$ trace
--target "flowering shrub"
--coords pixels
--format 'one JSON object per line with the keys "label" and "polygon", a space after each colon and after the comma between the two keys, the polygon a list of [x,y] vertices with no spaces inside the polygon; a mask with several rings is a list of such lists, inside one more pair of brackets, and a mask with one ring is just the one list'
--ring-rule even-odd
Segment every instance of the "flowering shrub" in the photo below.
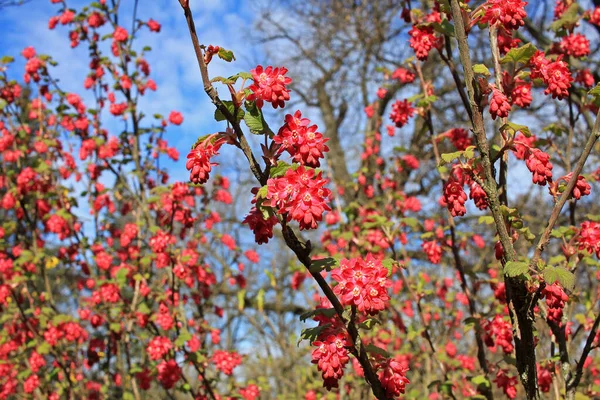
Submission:
{"label": "flowering shrub", "polygon": [[[166,107],[167,115],[146,116],[138,99],[160,92],[146,59],[149,49],[138,45],[138,31],[161,32],[161,22],[151,19],[125,24],[118,3],[95,2],[78,10],[56,0],[57,8],[48,29],[67,30],[70,46],[88,48],[89,68],[80,93],[65,92],[55,78],[56,61],[31,46],[21,52],[22,71],[10,56],[0,59],[0,341],[0,398],[174,398],[181,394],[194,399],[327,398],[473,398],[540,398],[542,393],[581,399],[600,397],[599,301],[600,213],[593,201],[600,177],[595,151],[600,133],[600,89],[595,84],[594,42],[584,27],[600,24],[600,9],[585,10],[574,1],[557,1],[549,36],[528,22],[527,2],[490,0],[476,6],[457,0],[422,5],[403,3],[392,21],[349,34],[344,40],[361,39],[377,30],[377,40],[386,40],[386,28],[408,40],[409,57],[393,60],[394,51],[367,40],[364,54],[336,43],[313,66],[320,73],[314,94],[301,94],[303,76],[289,66],[260,65],[227,78],[212,75],[217,64],[236,60],[231,50],[200,42],[189,0],[180,0],[205,90],[223,129],[200,136],[184,159],[168,141],[169,133],[189,123],[183,113]],[[326,68],[342,68],[345,55],[358,53],[368,76],[358,87],[363,98],[354,119],[366,123],[354,174],[348,172],[338,132],[348,110],[354,75]],[[220,175],[219,165],[236,166],[225,154],[238,154],[248,168],[242,180]],[[326,96],[330,79],[344,79],[345,85],[338,97]],[[329,37],[297,44],[306,58]],[[190,176],[184,183],[172,180],[165,160]],[[355,1],[342,26],[361,13]],[[311,117],[314,106],[331,112],[321,119]],[[370,58],[379,46],[390,54]]]}

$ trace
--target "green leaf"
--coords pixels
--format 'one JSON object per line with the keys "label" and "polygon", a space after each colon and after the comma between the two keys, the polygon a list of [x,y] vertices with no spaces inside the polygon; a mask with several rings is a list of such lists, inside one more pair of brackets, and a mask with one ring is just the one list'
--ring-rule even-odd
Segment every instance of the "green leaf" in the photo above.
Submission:
{"label": "green leaf", "polygon": [[372,344],[369,344],[365,346],[365,350],[370,353],[380,355],[384,357],[389,358],[390,356],[390,354],[385,350]]}
{"label": "green leaf", "polygon": [[478,219],[478,224],[484,224],[489,225],[494,223],[494,218],[491,216],[480,216]]}
{"label": "green leaf", "polygon": [[560,267],[555,267],[549,266],[544,269],[542,273],[545,280],[547,284],[553,284],[558,281],[561,286],[568,290],[573,290],[575,283],[575,277],[573,273],[564,268]]}
{"label": "green leaf", "polygon": [[218,55],[218,57],[226,61],[226,62],[230,62],[233,60],[235,60],[235,57],[232,51],[224,49],[225,48],[219,48]]}
{"label": "green leaf", "polygon": [[238,306],[238,310],[242,312],[245,306],[245,298],[246,290],[244,289],[241,290],[237,292]]}
{"label": "green leaf", "polygon": [[127,280],[127,276],[129,272],[130,271],[126,268],[120,268],[116,274],[116,279],[120,287],[122,287],[126,284]]}
{"label": "green leaf", "polygon": [[360,323],[359,326],[361,329],[370,330],[376,325],[379,324],[381,325],[381,321],[375,318],[368,318],[368,319]]}
{"label": "green leaf", "polygon": [[110,330],[114,332],[119,333],[121,330],[121,324],[117,322],[113,323],[112,322],[109,326]]}
{"label": "green leaf", "polygon": [[313,318],[314,316],[321,315],[325,316],[327,318],[332,318],[335,314],[336,316],[336,312],[334,308],[319,308],[314,310],[308,311],[300,315],[300,319],[301,321],[305,321],[310,318]]}
{"label": "green leaf", "polygon": [[[236,109],[234,103],[231,101],[222,101],[223,104],[232,116],[235,115]],[[218,107],[215,112],[214,117],[216,121],[223,121],[227,119],[223,113]],[[241,121],[244,117],[244,110],[240,109],[237,109],[237,122]]]}
{"label": "green leaf", "polygon": [[484,75],[484,76],[489,77],[491,74],[488,68],[483,64],[476,64],[474,65],[473,66],[473,72]]}
{"label": "green leaf", "polygon": [[339,264],[339,260],[331,257],[321,259],[312,261],[309,269],[311,273],[319,273],[323,270],[331,271],[333,268],[337,268]]}
{"label": "green leaf", "polygon": [[431,25],[435,31],[448,36],[453,37],[455,36],[454,27],[447,19],[445,19],[440,23],[434,23]]}
{"label": "green leaf", "polygon": [[555,32],[562,30],[566,26],[574,26],[578,22],[579,18],[579,6],[577,2],[573,2],[563,13],[559,19],[555,21],[550,25],[550,29]]}
{"label": "green leaf", "polygon": [[388,271],[387,277],[388,276],[389,278],[392,274],[394,264],[396,264],[395,260],[394,260],[390,258],[385,258],[387,259],[382,260],[382,264]]}
{"label": "green leaf", "polygon": [[516,135],[517,132],[521,132],[524,136],[529,137],[531,137],[531,132],[527,126],[518,124],[508,121],[507,123],[503,125],[500,129],[502,131],[509,131],[512,135]]}
{"label": "green leaf", "polygon": [[455,151],[457,152],[447,153],[441,154],[441,160],[445,163],[450,163],[454,160],[457,159],[463,155],[463,151]]}
{"label": "green leaf", "polygon": [[192,336],[190,332],[186,329],[182,329],[179,335],[175,341],[175,343],[174,341],[175,346],[180,347],[180,348],[184,346],[186,342],[192,339]]}
{"label": "green leaf", "polygon": [[260,288],[256,296],[256,298],[257,308],[259,312],[263,312],[264,308],[264,304],[265,292],[263,288]]}
{"label": "green leaf", "polygon": [[500,61],[503,64],[509,63],[511,62],[516,64],[518,63],[522,63],[524,64],[528,62],[538,49],[531,43],[526,44],[526,45],[516,48],[511,49]]}
{"label": "green leaf", "polygon": [[6,100],[2,99],[0,99],[0,111],[1,111],[5,108],[7,104]]}
{"label": "green leaf", "polygon": [[291,166],[291,165],[285,162],[280,160],[281,161],[278,161],[277,165],[273,167],[271,167],[269,176],[272,178],[280,177],[284,175]]}
{"label": "green leaf", "polygon": [[588,92],[588,94],[594,97],[594,100],[596,100],[600,99],[600,83]]}
{"label": "green leaf", "polygon": [[475,385],[479,386],[483,386],[487,388],[490,388],[491,386],[489,380],[483,375],[477,375],[479,376],[472,377],[471,380]]}
{"label": "green leaf", "polygon": [[14,57],[10,56],[4,56],[0,59],[0,63],[4,64],[8,64],[14,62]]}
{"label": "green leaf", "polygon": [[528,264],[524,262],[508,261],[505,266],[504,268],[504,272],[507,276],[511,277],[515,277],[526,274],[529,270],[529,266]]}
{"label": "green leaf", "polygon": [[300,338],[298,342],[298,346],[303,340],[308,340],[310,344],[317,340],[318,337],[322,331],[332,325],[328,323],[323,325],[311,328],[307,328],[302,330]]}
{"label": "green leaf", "polygon": [[44,355],[49,353],[51,348],[50,344],[46,342],[43,342],[37,346],[37,350],[36,350],[40,355]]}

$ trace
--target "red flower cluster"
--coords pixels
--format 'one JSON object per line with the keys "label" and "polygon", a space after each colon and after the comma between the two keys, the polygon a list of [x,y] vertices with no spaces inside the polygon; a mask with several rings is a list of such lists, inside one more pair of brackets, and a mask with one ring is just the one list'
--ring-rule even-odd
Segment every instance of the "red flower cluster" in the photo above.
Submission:
{"label": "red flower cluster", "polygon": [[190,181],[195,184],[204,184],[209,178],[209,174],[213,166],[217,165],[216,163],[212,163],[210,159],[214,156],[217,155],[220,148],[225,141],[223,137],[212,140],[218,135],[214,133],[196,145],[187,156],[186,169],[190,171]]}
{"label": "red flower cluster", "polygon": [[273,237],[273,228],[278,222],[278,218],[272,215],[265,218],[262,212],[256,207],[252,207],[249,214],[247,215],[243,221],[243,223],[248,225],[255,235],[255,240],[257,244],[269,243],[267,241]]}
{"label": "red flower cluster", "polygon": [[492,96],[490,102],[489,110],[491,115],[494,120],[498,117],[502,118],[506,118],[511,110],[511,106],[506,95],[496,88],[493,88],[492,92]]}
{"label": "red flower cluster", "polygon": [[527,168],[533,173],[533,183],[545,186],[547,182],[551,182],[552,178],[552,169],[553,167],[549,160],[549,155],[541,150],[533,148],[530,148],[527,155],[526,164]]}
{"label": "red flower cluster", "polygon": [[571,86],[573,79],[567,64],[561,60],[556,60],[558,61],[551,62],[542,69],[542,78],[547,87],[544,93],[552,95],[552,98],[557,98],[560,100],[568,96],[568,90]]}
{"label": "red flower cluster", "polygon": [[342,304],[355,306],[362,312],[373,315],[385,309],[389,300],[387,289],[391,286],[391,282],[388,278],[388,270],[382,265],[381,261],[377,259],[369,252],[365,259],[355,258],[349,260],[345,259],[341,259],[339,268],[333,270],[331,276],[338,283],[333,290],[340,298]]}
{"label": "red flower cluster", "polygon": [[496,315],[492,321],[484,321],[483,327],[485,334],[484,339],[487,346],[493,348],[497,346],[501,346],[505,354],[510,354],[514,349],[512,333],[512,327],[510,322],[503,319],[501,315]]}
{"label": "red flower cluster", "polygon": [[560,49],[562,53],[568,55],[573,56],[578,58],[586,56],[590,54],[590,42],[584,35],[580,34],[574,34],[574,33],[564,37],[563,38],[560,43]]}
{"label": "red flower cluster", "polygon": [[288,70],[284,67],[276,68],[269,66],[265,69],[260,65],[250,71],[255,82],[248,88],[253,92],[246,98],[250,101],[256,101],[257,107],[262,108],[265,101],[271,103],[274,108],[285,106],[285,102],[290,100],[289,90],[285,87],[292,82],[291,78],[285,76]]}
{"label": "red flower cluster", "polygon": [[405,393],[405,386],[410,382],[406,376],[406,372],[408,371],[408,367],[403,363],[399,362],[394,359],[388,359],[382,366],[382,368],[379,372],[379,379],[386,391],[387,396],[393,398]]}
{"label": "red flower cluster", "polygon": [[147,348],[147,352],[149,356],[152,360],[156,360],[163,359],[173,347],[171,340],[167,337],[156,337],[149,341]]}
{"label": "red flower cluster", "polygon": [[267,199],[271,204],[264,204],[275,208],[281,214],[287,214],[287,221],[298,220],[301,230],[310,229],[316,229],[317,223],[321,221],[323,212],[332,210],[327,203],[327,200],[331,194],[330,190],[325,187],[329,180],[323,178],[320,171],[317,175],[314,169],[301,166],[295,169],[293,167],[288,169],[283,177],[269,179],[267,183]]}
{"label": "red flower cluster", "polygon": [[454,217],[459,216],[465,215],[466,211],[465,204],[467,197],[462,185],[456,180],[451,180],[447,182],[444,188],[444,201],[448,209]]}
{"label": "red flower cluster", "polygon": [[400,128],[405,125],[408,121],[413,115],[415,110],[412,106],[412,103],[405,99],[404,101],[397,100],[392,106],[392,111],[390,115],[390,119],[395,123],[396,127]]}
{"label": "red flower cluster", "polygon": [[217,369],[222,372],[226,375],[232,375],[234,369],[242,363],[242,357],[236,351],[230,352],[223,350],[215,350],[213,354],[212,361],[216,366]]}
{"label": "red flower cluster", "polygon": [[322,373],[322,377],[324,381],[324,385],[329,391],[333,388],[337,388],[339,379],[343,376],[343,370],[349,359],[347,347],[351,345],[343,333],[328,335],[324,340],[312,342],[317,347],[312,354],[312,363],[317,364],[318,368]]}
{"label": "red flower cluster", "polygon": [[456,149],[461,151],[466,149],[468,146],[472,145],[472,141],[468,131],[462,128],[453,128],[443,133],[443,136],[449,138],[452,143]]}
{"label": "red flower cluster", "polygon": [[429,260],[431,262],[438,265],[441,260],[442,253],[442,249],[440,245],[437,241],[424,241],[421,245]]}
{"label": "red flower cluster", "polygon": [[473,181],[470,186],[470,192],[469,196],[474,202],[477,208],[481,210],[485,210],[488,206],[487,195],[482,187],[477,183]]}
{"label": "red flower cluster", "polygon": [[414,26],[409,32],[410,38],[409,42],[411,48],[413,48],[418,59],[422,61],[426,60],[431,49],[438,45],[438,39],[435,37],[433,28],[429,26],[420,27]]}
{"label": "red flower cluster", "polygon": [[480,21],[482,23],[489,23],[490,26],[498,24],[503,26],[508,31],[514,30],[524,25],[527,14],[525,10],[527,3],[520,0],[488,0],[484,5],[485,12]]}
{"label": "red flower cluster", "polygon": [[409,70],[405,68],[401,67],[398,67],[392,74],[392,79],[396,79],[403,83],[411,83],[413,82],[415,78],[415,74]]}
{"label": "red flower cluster", "polygon": [[595,253],[598,258],[600,258],[600,223],[596,222],[588,221],[584,221],[581,225],[577,238],[577,242],[579,250],[586,250],[589,254]]}
{"label": "red flower cluster", "polygon": [[549,321],[553,321],[560,326],[563,314],[563,311],[565,304],[569,299],[568,295],[564,291],[562,287],[559,284],[551,282],[546,282],[548,283],[542,291],[542,296],[546,298],[546,302],[548,309],[548,313],[547,317]]}
{"label": "red flower cluster", "polygon": [[317,132],[317,125],[310,125],[311,121],[306,118],[302,118],[301,111],[296,111],[294,115],[288,114],[285,117],[285,123],[280,129],[273,139],[275,143],[280,145],[280,151],[287,151],[294,161],[302,165],[313,167],[320,167],[320,160],[329,149],[325,144],[329,139],[324,137],[320,132]]}
{"label": "red flower cluster", "polygon": [[506,371],[502,369],[499,369],[494,380],[498,387],[503,389],[503,391],[508,398],[512,399],[516,398],[517,392],[516,388],[517,382],[517,378],[508,376]]}

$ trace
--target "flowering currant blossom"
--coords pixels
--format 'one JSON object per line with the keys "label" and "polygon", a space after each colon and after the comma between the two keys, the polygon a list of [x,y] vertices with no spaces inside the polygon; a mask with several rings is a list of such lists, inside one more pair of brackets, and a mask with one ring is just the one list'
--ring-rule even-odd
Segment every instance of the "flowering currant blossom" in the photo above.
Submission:
{"label": "flowering currant blossom", "polygon": [[297,168],[289,168],[283,177],[269,179],[267,183],[267,199],[271,204],[264,204],[275,208],[280,214],[287,214],[287,221],[298,220],[301,230],[314,229],[317,227],[317,223],[321,221],[323,212],[332,210],[326,202],[332,193],[324,186],[328,183],[327,179],[322,178],[322,172],[316,173],[314,169],[301,166]]}
{"label": "flowering currant blossom", "polygon": [[390,119],[396,124],[396,127],[400,128],[405,125],[408,121],[413,115],[415,110],[412,106],[412,103],[405,99],[404,101],[397,100],[392,106],[392,111],[390,115]]}
{"label": "flowering currant blossom", "polygon": [[545,186],[548,181],[549,183],[552,179],[552,169],[553,167],[549,160],[549,155],[541,150],[533,148],[529,150],[529,154],[526,163],[527,168],[533,173],[533,183]]}
{"label": "flowering currant blossom", "polygon": [[382,366],[382,368],[379,372],[379,379],[386,391],[387,396],[393,398],[405,393],[405,385],[411,382],[406,378],[406,372],[408,371],[408,367],[404,364],[394,359],[388,359]]}
{"label": "flowering currant blossom", "polygon": [[285,123],[280,129],[273,139],[275,143],[280,144],[280,151],[286,150],[295,162],[312,167],[320,167],[320,160],[329,149],[325,144],[329,139],[324,137],[320,132],[317,132],[318,127],[315,125],[310,125],[310,120],[302,117],[301,111],[296,111],[294,115],[288,114],[285,117]]}
{"label": "flowering currant blossom", "polygon": [[564,292],[562,287],[556,283],[549,283],[542,291],[542,296],[546,298],[546,304],[548,308],[548,313],[547,317],[549,321],[552,321],[560,326],[563,314],[563,311],[565,304],[569,299],[568,295]]}
{"label": "flowering currant blossom", "polygon": [[250,71],[255,82],[247,88],[253,92],[246,98],[250,101],[255,101],[257,106],[261,109],[265,101],[271,103],[274,108],[285,106],[285,102],[290,100],[289,90],[285,87],[292,82],[291,78],[285,76],[288,70],[284,67],[276,68],[269,66],[265,69],[260,65]]}
{"label": "flowering currant blossom", "polygon": [[577,243],[580,250],[586,250],[589,254],[595,253],[598,258],[600,258],[600,223],[596,222],[588,221],[584,221],[581,225],[577,239]]}
{"label": "flowering currant blossom", "polygon": [[213,355],[212,360],[215,365],[216,365],[217,369],[227,375],[232,375],[234,369],[242,363],[242,358],[236,351],[230,352],[222,350],[216,350]]}
{"label": "flowering currant blossom", "polygon": [[217,155],[220,148],[225,141],[224,137],[219,137],[215,140],[212,140],[218,135],[214,133],[196,145],[187,156],[186,169],[190,170],[190,182],[197,184],[204,184],[208,179],[212,166],[217,165],[209,160],[215,155]]}
{"label": "flowering currant blossom", "polygon": [[413,26],[409,32],[410,38],[409,42],[411,48],[413,48],[418,59],[422,61],[426,60],[431,49],[437,46],[439,40],[435,37],[434,32],[432,27],[428,26],[421,27]]}
{"label": "flowering currant blossom", "polygon": [[525,10],[527,3],[520,0],[488,0],[483,6],[485,11],[480,21],[482,23],[489,23],[490,26],[498,24],[502,25],[506,31],[514,30],[524,25],[527,14]]}
{"label": "flowering currant blossom", "polygon": [[491,116],[494,121],[497,117],[504,118],[508,117],[511,107],[507,97],[499,89],[495,88],[492,91],[492,96],[490,102],[489,108]]}
{"label": "flowering currant blossom", "polygon": [[584,35],[580,34],[573,34],[563,37],[560,43],[560,49],[562,53],[568,55],[579,58],[584,57],[590,54],[590,42]]}
{"label": "flowering currant blossom", "polygon": [[369,253],[364,260],[359,258],[348,259],[341,259],[339,268],[332,271],[332,278],[339,283],[335,286],[334,291],[340,298],[341,302],[345,305],[352,305],[357,307],[359,311],[372,315],[380,311],[384,310],[389,300],[387,289],[391,286],[391,281],[387,278],[388,270],[382,265],[381,261],[375,258]]}
{"label": "flowering currant blossom", "polygon": [[267,241],[273,237],[273,228],[278,222],[277,216],[269,215],[266,219],[262,212],[257,207],[253,207],[243,221],[243,223],[248,225],[255,235],[255,240],[257,244],[269,243]]}
{"label": "flowering currant blossom", "polygon": [[321,340],[312,343],[317,347],[312,353],[312,363],[317,364],[319,371],[321,371],[324,382],[323,386],[330,390],[338,387],[338,382],[343,375],[345,365],[349,362],[349,357],[347,348],[350,344],[343,332],[336,335],[332,334]]}
{"label": "flowering currant blossom", "polygon": [[444,200],[448,209],[454,217],[459,216],[463,216],[466,212],[465,203],[467,199],[467,196],[461,184],[455,180],[451,180],[447,182],[444,188]]}

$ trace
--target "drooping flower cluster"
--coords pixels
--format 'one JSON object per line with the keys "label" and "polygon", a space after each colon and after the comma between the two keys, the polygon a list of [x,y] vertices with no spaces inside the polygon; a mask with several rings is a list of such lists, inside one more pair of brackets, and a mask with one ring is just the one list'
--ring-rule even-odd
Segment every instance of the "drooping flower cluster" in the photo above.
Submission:
{"label": "drooping flower cluster", "polygon": [[285,117],[285,123],[280,129],[273,139],[275,143],[280,145],[280,151],[287,151],[295,162],[311,167],[320,167],[320,160],[329,149],[325,143],[330,139],[323,137],[322,133],[317,132],[317,125],[310,125],[311,121],[307,118],[302,118],[301,111],[296,111],[294,115],[288,114]]}
{"label": "drooping flower cluster", "polygon": [[331,334],[321,340],[312,343],[317,347],[312,353],[312,363],[317,364],[319,371],[321,371],[324,382],[323,386],[330,390],[338,387],[338,382],[343,375],[345,366],[349,360],[348,350],[347,347],[351,345],[344,333],[337,334]]}
{"label": "drooping flower cluster", "polygon": [[517,378],[508,376],[506,371],[502,369],[499,369],[496,374],[496,378],[494,380],[498,388],[501,388],[506,396],[510,399],[516,398],[517,394],[516,386],[517,384]]}
{"label": "drooping flower cluster", "polygon": [[463,188],[462,184],[455,180],[449,180],[444,188],[444,200],[448,209],[454,217],[459,216],[465,215],[466,211],[465,203],[467,199],[467,196]]}
{"label": "drooping flower cluster", "polygon": [[409,42],[411,48],[413,48],[418,59],[422,61],[426,60],[431,49],[437,46],[439,41],[435,36],[433,28],[429,26],[413,26],[409,32],[410,38]]}
{"label": "drooping flower cluster", "polygon": [[285,87],[293,81],[290,77],[285,76],[288,70],[284,67],[276,67],[269,66],[265,69],[260,65],[250,71],[255,82],[247,88],[253,92],[246,98],[250,101],[255,101],[258,107],[262,108],[265,101],[271,103],[273,108],[284,107],[286,102],[290,100],[289,90]]}
{"label": "drooping flower cluster", "polygon": [[569,299],[568,295],[564,291],[560,284],[556,283],[552,283],[548,282],[548,286],[547,284],[542,291],[542,295],[546,300],[546,304],[548,308],[548,312],[547,317],[549,321],[552,321],[560,326],[563,314],[563,310],[566,303]]}
{"label": "drooping flower cluster", "polygon": [[485,334],[484,339],[487,346],[494,349],[497,345],[501,347],[505,354],[510,354],[514,349],[511,322],[504,320],[502,316],[496,315],[492,321],[486,321],[482,324]]}
{"label": "drooping flower cluster", "polygon": [[333,290],[340,298],[342,304],[356,306],[358,311],[373,315],[385,309],[389,300],[387,289],[391,286],[391,282],[388,278],[388,269],[382,265],[381,261],[377,259],[369,252],[364,260],[360,258],[346,259],[341,259],[339,268],[332,271],[331,277],[338,283]]}
{"label": "drooping flower cluster", "polygon": [[322,178],[322,172],[316,173],[315,169],[303,167],[302,165],[296,168],[289,168],[283,177],[269,179],[267,183],[267,199],[269,204],[264,203],[274,208],[281,214],[286,214],[288,222],[294,220],[298,221],[301,230],[311,229],[315,229],[317,225],[322,219],[323,212],[332,210],[326,202],[332,193],[324,186],[328,183],[327,179]]}
{"label": "drooping flower cluster", "polygon": [[577,242],[579,250],[586,250],[589,254],[595,253],[598,258],[600,258],[600,223],[591,221],[586,221],[581,224],[577,238]]}
{"label": "drooping flower cluster", "polygon": [[273,228],[278,222],[277,216],[270,215],[265,218],[262,211],[256,207],[252,207],[249,214],[244,218],[243,223],[248,225],[255,235],[255,240],[257,244],[267,243],[273,236]]}
{"label": "drooping flower cluster", "polygon": [[441,260],[442,253],[442,249],[440,245],[437,241],[433,240],[434,241],[424,241],[421,245],[429,260],[431,262],[438,265]]}
{"label": "drooping flower cluster", "polygon": [[190,181],[195,184],[203,184],[207,182],[213,165],[214,166],[218,164],[211,162],[211,158],[216,155],[217,155],[220,148],[225,141],[225,139],[214,134],[208,137],[196,145],[187,156],[186,169],[190,171]]}
{"label": "drooping flower cluster", "polygon": [[444,133],[443,136],[447,137],[452,143],[456,149],[461,151],[472,145],[472,140],[467,130],[462,128],[452,128]]}
{"label": "drooping flower cluster", "polygon": [[503,26],[505,30],[509,31],[517,29],[524,25],[527,14],[525,10],[527,3],[520,0],[488,0],[483,6],[485,11],[480,21],[482,23],[489,23],[490,26],[498,24]]}
{"label": "drooping flower cluster", "polygon": [[526,163],[527,168],[531,171],[533,175],[532,179],[533,183],[545,186],[547,182],[551,182],[552,178],[552,170],[553,166],[549,160],[550,156],[546,153],[538,149],[530,148],[528,153]]}
{"label": "drooping flower cluster", "polygon": [[502,93],[498,88],[492,88],[492,95],[490,101],[489,110],[493,120],[495,120],[497,117],[504,118],[508,117],[511,107],[508,99],[504,93]]}
{"label": "drooping flower cluster", "polygon": [[412,103],[406,99],[402,101],[398,100],[392,105],[392,111],[390,115],[390,119],[395,123],[396,127],[400,128],[404,126],[413,115],[415,110],[412,106]]}
{"label": "drooping flower cluster", "polygon": [[386,391],[386,395],[393,398],[405,393],[406,384],[411,383],[406,376],[408,370],[408,366],[394,359],[389,359],[384,362],[380,371],[379,372],[379,379]]}

